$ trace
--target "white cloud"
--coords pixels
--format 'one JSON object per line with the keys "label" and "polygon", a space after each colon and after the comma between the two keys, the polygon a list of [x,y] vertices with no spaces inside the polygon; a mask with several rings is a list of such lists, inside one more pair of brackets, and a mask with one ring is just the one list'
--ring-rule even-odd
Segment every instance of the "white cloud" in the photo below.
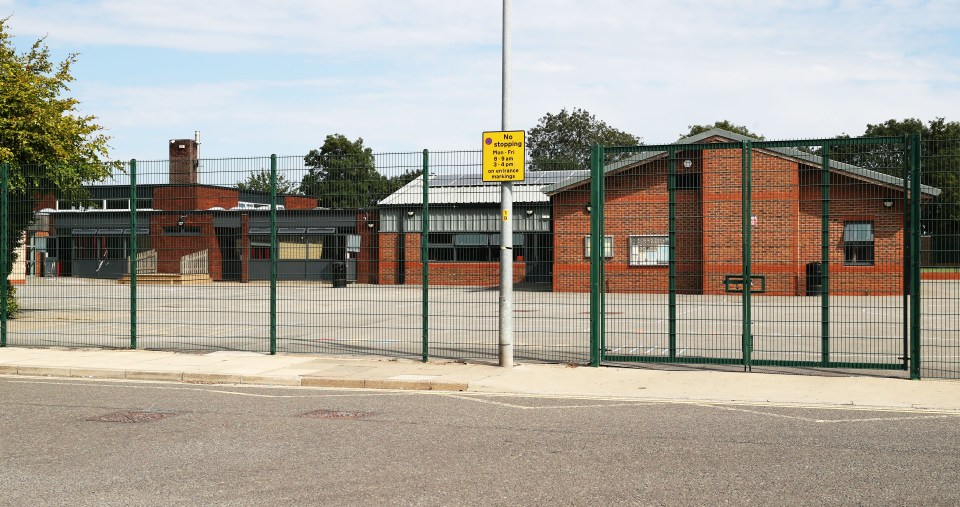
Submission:
{"label": "white cloud", "polygon": [[[118,153],[126,158],[163,149],[165,138],[204,130],[206,154],[302,153],[320,143],[324,135],[335,132],[363,138],[377,150],[458,149],[474,147],[476,133],[500,125],[500,1],[451,2],[443,0],[322,2],[304,0],[254,1],[54,1],[41,3],[0,1],[4,10],[16,12],[10,24],[20,35],[48,35],[51,45],[68,48],[79,46],[88,54],[137,54],[130,47],[232,56],[222,78],[193,79],[186,68],[169,68],[178,77],[169,85],[129,76],[117,83],[114,75],[88,75],[74,87],[84,105],[111,126]],[[866,124],[893,118],[942,116],[960,121],[960,5],[947,1],[841,1],[734,0],[720,1],[514,0],[512,16],[513,126],[530,129],[542,114],[582,106],[610,124],[654,142],[672,141],[691,124],[727,119],[772,137],[818,137],[862,132]],[[264,67],[263,55],[287,62],[287,67]],[[249,55],[251,68],[240,67]]]}

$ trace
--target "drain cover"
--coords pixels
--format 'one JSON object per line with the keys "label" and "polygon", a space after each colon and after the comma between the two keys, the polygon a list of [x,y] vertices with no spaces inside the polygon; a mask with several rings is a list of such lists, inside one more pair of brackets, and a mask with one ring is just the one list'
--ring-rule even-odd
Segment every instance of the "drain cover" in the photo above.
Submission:
{"label": "drain cover", "polygon": [[302,417],[321,419],[358,419],[370,415],[370,413],[353,411],[330,410],[322,409],[303,414]]}
{"label": "drain cover", "polygon": [[131,411],[127,412],[118,412],[101,416],[94,417],[86,419],[88,421],[101,422],[136,423],[148,422],[161,419],[175,415],[174,413],[170,412],[138,411]]}

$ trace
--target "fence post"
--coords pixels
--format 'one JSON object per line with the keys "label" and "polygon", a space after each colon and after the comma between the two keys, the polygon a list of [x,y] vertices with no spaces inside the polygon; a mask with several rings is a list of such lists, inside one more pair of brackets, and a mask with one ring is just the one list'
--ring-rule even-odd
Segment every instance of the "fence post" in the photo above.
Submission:
{"label": "fence post", "polygon": [[7,301],[8,293],[8,251],[9,241],[8,218],[8,200],[9,194],[8,189],[9,177],[8,172],[10,166],[6,163],[2,163],[0,167],[0,198],[0,275],[2,275],[2,279],[0,279],[0,347],[7,347],[7,337],[8,305]]}
{"label": "fence post", "polygon": [[903,233],[902,252],[902,324],[903,370],[911,372],[911,357],[912,349],[911,345],[910,304],[912,292],[911,285],[912,267],[911,237],[910,200],[911,169],[913,165],[911,134],[903,134],[900,146],[903,154],[902,183],[903,201],[902,210],[902,227]]}
{"label": "fence post", "polygon": [[603,311],[603,271],[602,267],[604,250],[603,231],[603,216],[602,211],[604,198],[602,185],[604,177],[603,170],[603,148],[598,145],[594,145],[591,152],[591,188],[590,205],[591,211],[590,226],[590,365],[596,367],[600,364],[601,356],[604,315]]}
{"label": "fence post", "polygon": [[429,311],[429,229],[429,156],[428,150],[424,148],[422,164],[422,197],[423,205],[421,221],[421,250],[420,254],[422,271],[421,273],[422,283],[422,361],[427,362],[429,358],[429,341],[428,337]]}
{"label": "fence post", "polygon": [[910,379],[921,379],[921,287],[922,283],[920,246],[921,229],[920,224],[921,202],[921,166],[922,162],[920,142],[920,134],[912,134],[910,147],[911,162],[911,187],[910,236],[911,300],[910,305],[911,317],[910,321],[911,331]]}
{"label": "fence post", "polygon": [[824,144],[821,162],[821,269],[820,273],[821,289],[821,364],[826,367],[830,363],[830,304],[829,300],[830,288],[830,264],[829,260],[830,246],[830,198],[831,194],[830,177],[830,144]]}
{"label": "fence post", "polygon": [[137,349],[137,272],[138,264],[137,259],[138,255],[137,232],[137,183],[136,179],[137,173],[135,158],[130,160],[130,263],[129,267],[130,279],[130,349]]}
{"label": "fence post", "polygon": [[270,184],[271,188],[270,203],[270,229],[271,233],[270,254],[270,354],[275,355],[277,351],[277,259],[278,255],[277,234],[277,156],[273,153],[270,158],[271,163]]}
{"label": "fence post", "polygon": [[741,183],[742,203],[742,253],[743,267],[742,302],[743,306],[742,317],[742,340],[743,362],[745,370],[752,371],[752,310],[751,306],[752,284],[752,258],[751,254],[752,210],[752,187],[751,183],[752,153],[751,141],[747,140],[742,142],[742,151],[741,155],[742,165]]}
{"label": "fence post", "polygon": [[670,147],[668,151],[668,268],[668,341],[669,358],[676,359],[677,337],[677,315],[676,252],[676,148]]}

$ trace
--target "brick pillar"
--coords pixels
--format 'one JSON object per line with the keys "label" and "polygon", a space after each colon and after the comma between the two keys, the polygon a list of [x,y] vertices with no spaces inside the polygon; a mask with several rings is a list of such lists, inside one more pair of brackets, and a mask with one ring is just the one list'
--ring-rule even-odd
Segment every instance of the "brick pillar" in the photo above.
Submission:
{"label": "brick pillar", "polygon": [[169,183],[172,185],[189,185],[198,183],[198,166],[199,144],[196,140],[190,139],[176,139],[170,140],[169,149]]}

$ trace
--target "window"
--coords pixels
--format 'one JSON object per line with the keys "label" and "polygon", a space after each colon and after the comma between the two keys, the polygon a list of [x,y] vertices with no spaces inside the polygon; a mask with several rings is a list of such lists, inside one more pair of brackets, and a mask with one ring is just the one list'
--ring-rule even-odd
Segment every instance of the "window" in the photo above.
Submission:
{"label": "window", "polygon": [[630,236],[628,244],[629,248],[629,265],[634,266],[657,265],[667,265],[669,261],[669,245],[668,236],[664,235],[645,235],[641,236]]}
{"label": "window", "polygon": [[163,236],[201,236],[201,226],[163,226]]}
{"label": "window", "polygon": [[676,188],[680,190],[687,189],[697,189],[701,188],[701,173],[683,173],[676,175]]}
{"label": "window", "polygon": [[270,246],[270,237],[250,237],[250,260],[270,260],[270,255],[271,251]]}
{"label": "window", "polygon": [[[124,236],[108,236],[97,235],[93,236],[80,236],[75,239],[75,246],[74,259],[80,259],[107,260],[121,260],[126,259],[129,254],[129,238]],[[143,247],[138,243],[138,250],[143,251]]]}
{"label": "window", "polygon": [[[614,254],[614,243],[613,236],[604,236],[604,258],[613,258]],[[590,237],[588,234],[584,239],[584,257],[588,259],[591,255]]]}
{"label": "window", "polygon": [[[500,260],[500,233],[464,233],[460,234],[440,233],[429,233],[428,261],[451,262],[495,262]],[[518,259],[520,249],[524,244],[525,238],[524,234],[514,234],[513,238],[514,250],[514,260]]]}
{"label": "window", "polygon": [[[278,235],[277,242],[278,260],[343,260],[342,237],[331,235]],[[271,238],[265,235],[250,236],[250,259],[255,260],[271,260],[270,244]]]}
{"label": "window", "polygon": [[844,225],[844,238],[843,242],[844,252],[844,265],[853,265],[870,266],[874,265],[874,226],[873,222],[867,221],[860,221],[856,222],[846,222]]}

